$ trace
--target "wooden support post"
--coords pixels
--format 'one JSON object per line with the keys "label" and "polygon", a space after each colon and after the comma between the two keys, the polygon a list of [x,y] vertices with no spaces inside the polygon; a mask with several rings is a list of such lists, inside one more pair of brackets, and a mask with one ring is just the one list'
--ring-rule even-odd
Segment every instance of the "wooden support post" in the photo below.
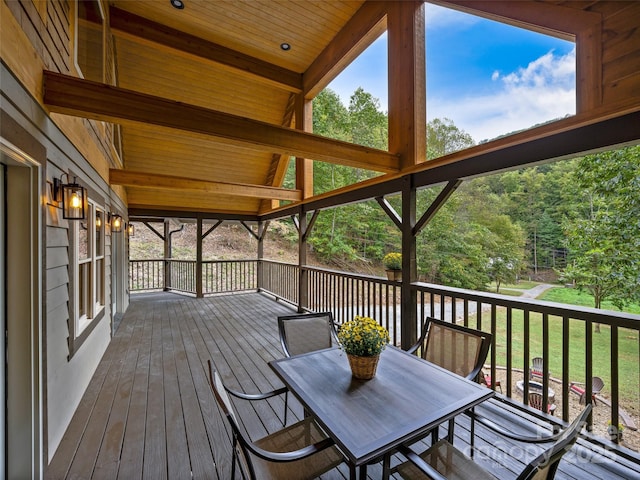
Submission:
{"label": "wooden support post", "polygon": [[299,273],[298,312],[302,313],[307,306],[308,308],[308,271],[304,268],[307,263],[307,238],[306,234],[307,228],[307,222],[306,213],[301,205],[299,212],[299,227],[298,231],[299,237],[299,250],[298,254],[299,260]]}
{"label": "wooden support post", "polygon": [[[304,268],[307,263],[307,238],[306,233],[308,225],[305,210],[301,207],[299,213],[299,223],[298,227],[299,239],[299,281],[298,312],[302,313],[308,305],[308,273]],[[306,158],[296,157],[296,189],[301,191],[303,199],[313,196],[313,161]],[[312,101],[305,99],[303,95],[299,93],[295,100],[295,126],[296,130],[310,132],[313,130],[312,115]]]}
{"label": "wooden support post", "polygon": [[164,222],[164,291],[169,291],[171,287],[171,261],[170,263],[171,255],[171,244],[170,223],[168,219],[165,219]]}
{"label": "wooden support post", "polygon": [[416,237],[414,233],[414,227],[416,223],[416,189],[413,184],[413,176],[407,176],[403,178],[402,201],[402,272],[401,295],[401,347],[408,350],[417,340],[417,292],[410,285],[417,280],[416,249]]}
{"label": "wooden support post", "polygon": [[[296,157],[296,190],[301,190],[303,199],[313,197],[313,162],[311,159]],[[313,128],[312,115],[312,101],[306,99],[301,95],[297,95],[295,101],[295,129],[307,132],[312,132]]]}
{"label": "wooden support post", "polygon": [[425,61],[425,26],[424,1],[400,1],[390,3],[387,17],[388,39],[388,95],[389,101],[388,110],[389,152],[400,155],[400,166],[401,170],[426,161],[426,84]]}
{"label": "wooden support post", "polygon": [[264,239],[265,235],[269,222],[258,221],[258,234],[257,238],[258,242],[257,247],[257,288],[259,292],[262,287],[263,283],[263,268],[264,246]]}
{"label": "wooden support post", "polygon": [[196,298],[203,298],[203,230],[203,221],[201,217],[197,217],[197,237],[196,260]]}
{"label": "wooden support post", "polygon": [[[400,169],[405,169],[426,161],[426,96],[425,51],[425,26],[424,3],[420,1],[389,2],[387,18],[388,44],[389,134],[389,151],[400,156]],[[416,189],[411,174],[403,178],[402,195],[402,273],[401,296],[401,346],[406,349],[417,340],[416,305],[417,295],[410,285],[417,280],[416,255],[416,238],[414,231],[416,220]]]}

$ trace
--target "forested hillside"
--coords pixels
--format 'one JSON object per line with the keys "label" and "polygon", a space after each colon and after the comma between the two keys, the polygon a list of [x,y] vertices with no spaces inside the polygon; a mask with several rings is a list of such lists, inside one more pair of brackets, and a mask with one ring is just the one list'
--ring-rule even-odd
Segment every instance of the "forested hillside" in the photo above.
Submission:
{"label": "forested hillside", "polygon": [[[640,299],[640,146],[621,149],[465,181],[461,185],[420,234],[417,241],[417,263],[420,280],[457,287],[484,290],[492,282],[514,281],[517,276],[549,281],[559,277],[562,282],[570,282],[587,290],[594,298],[594,306],[598,307],[604,298],[619,304]],[[400,232],[375,200],[322,211],[319,215],[309,239],[310,263],[353,272],[383,275],[382,258],[387,252],[400,251]],[[358,88],[346,108],[334,92],[325,89],[313,102],[314,133],[387,150],[387,114],[381,111],[378,99]],[[255,246],[253,239],[240,224],[227,229],[216,229],[205,242],[205,258],[255,258]],[[447,119],[435,119],[427,125],[428,160],[474,145],[474,140]],[[314,161],[314,192],[318,194],[370,178],[378,173]],[[290,220],[272,222],[267,239],[267,258],[297,263],[297,233]],[[195,233],[189,227],[175,236],[174,257],[195,258]],[[418,191],[418,217],[424,213],[443,186]],[[291,162],[285,186],[294,188],[295,162]],[[400,196],[386,198],[397,212],[401,212]],[[132,258],[146,253],[132,250]],[[162,257],[162,246],[156,256]]]}
{"label": "forested hillside", "polygon": [[[601,296],[624,301],[638,297],[640,290],[640,147],[629,147],[624,149],[536,166],[464,182],[418,237],[417,253],[418,269],[421,280],[464,288],[485,289],[491,280],[506,281],[521,275],[540,277],[550,273],[560,275],[562,281],[584,286],[594,295],[596,307]],[[386,252],[400,251],[400,233],[374,200],[321,212],[310,237],[310,245],[321,260],[343,267],[355,261],[379,263]],[[314,133],[382,149],[387,149],[387,114],[381,111],[378,100],[361,88],[352,95],[348,106],[344,106],[336,93],[326,89],[313,102]],[[475,140],[447,119],[435,119],[427,125],[427,161],[473,145]],[[375,172],[314,161],[314,189],[316,194],[371,178]],[[417,216],[424,212],[440,191],[441,186],[419,191]],[[287,183],[291,188],[294,184],[294,162],[291,162]],[[400,198],[387,198],[397,211],[401,211]]]}

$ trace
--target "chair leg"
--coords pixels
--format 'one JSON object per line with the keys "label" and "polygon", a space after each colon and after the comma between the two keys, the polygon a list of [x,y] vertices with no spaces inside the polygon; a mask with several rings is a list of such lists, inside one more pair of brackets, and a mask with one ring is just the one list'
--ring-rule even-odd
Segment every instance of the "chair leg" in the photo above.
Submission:
{"label": "chair leg", "polygon": [[391,455],[392,454],[388,453],[384,455],[383,460],[383,472],[382,479],[385,480],[389,480],[390,474],[390,459]]}
{"label": "chair leg", "polygon": [[447,438],[448,442],[453,446],[454,438],[455,418],[454,420],[453,418],[449,420]]}
{"label": "chair leg", "polygon": [[[470,417],[470,456],[472,459],[474,455],[475,445],[475,421],[474,417]],[[476,411],[472,407],[471,412],[473,413]]]}
{"label": "chair leg", "polygon": [[284,417],[283,426],[286,426],[287,422],[288,406],[288,392],[289,391],[285,392],[285,398],[284,413]]}

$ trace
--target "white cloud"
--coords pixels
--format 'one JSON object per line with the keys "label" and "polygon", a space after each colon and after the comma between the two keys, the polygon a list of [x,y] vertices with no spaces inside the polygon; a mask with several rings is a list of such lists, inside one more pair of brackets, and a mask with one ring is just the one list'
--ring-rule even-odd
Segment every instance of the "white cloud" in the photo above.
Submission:
{"label": "white cloud", "polygon": [[427,105],[428,118],[450,118],[458,128],[465,130],[477,141],[493,138],[551,120],[575,113],[575,48],[566,55],[556,55],[552,51],[533,61],[525,68],[503,75],[496,70],[491,77],[496,87],[492,93],[477,95],[470,94],[460,98],[429,98]]}

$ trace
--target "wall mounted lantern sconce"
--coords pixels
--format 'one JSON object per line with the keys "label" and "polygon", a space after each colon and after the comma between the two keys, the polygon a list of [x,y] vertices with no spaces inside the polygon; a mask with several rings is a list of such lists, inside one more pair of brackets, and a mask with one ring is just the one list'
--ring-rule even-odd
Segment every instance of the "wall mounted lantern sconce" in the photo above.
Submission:
{"label": "wall mounted lantern sconce", "polygon": [[96,212],[95,226],[97,231],[100,231],[102,227],[102,213],[100,212]]}
{"label": "wall mounted lantern sconce", "polygon": [[133,224],[129,223],[127,228],[127,232],[129,237],[133,237],[135,234],[135,228]]}
{"label": "wall mounted lantern sconce", "polygon": [[[62,202],[63,218],[71,220],[85,220],[87,208],[87,192],[85,188],[79,185],[76,181],[76,177],[73,177],[73,183],[62,183],[62,175],[59,179],[54,177],[53,188],[53,200],[59,203]],[[69,178],[68,174],[64,173],[67,177],[67,182]]]}
{"label": "wall mounted lantern sconce", "polygon": [[122,232],[123,227],[123,223],[122,218],[120,215],[116,214],[112,214],[111,217],[111,231],[115,233],[118,233]]}

